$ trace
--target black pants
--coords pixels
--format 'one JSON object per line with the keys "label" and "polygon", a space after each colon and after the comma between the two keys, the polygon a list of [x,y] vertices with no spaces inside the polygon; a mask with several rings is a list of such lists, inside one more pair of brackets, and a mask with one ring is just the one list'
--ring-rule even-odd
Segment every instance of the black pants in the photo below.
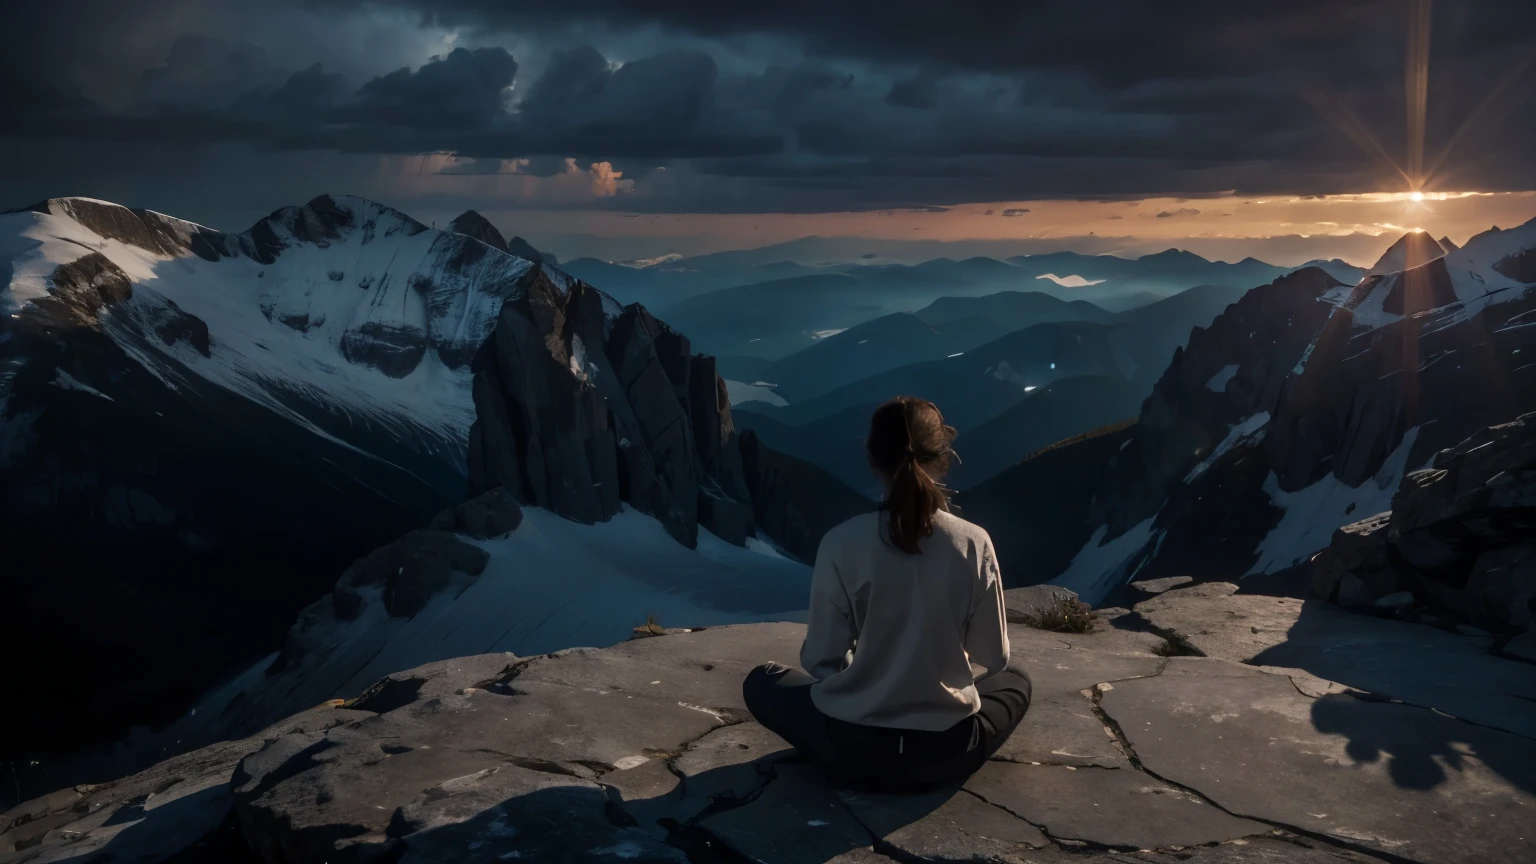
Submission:
{"label": "black pants", "polygon": [[757,721],[827,769],[838,782],[858,788],[880,791],[917,791],[962,780],[984,765],[1021,722],[1031,700],[1032,683],[1026,672],[1013,666],[975,683],[982,702],[979,712],[944,731],[905,730],[858,725],[826,716],[815,707],[809,691],[815,679],[803,671],[772,662],[754,669],[742,684],[746,706]]}

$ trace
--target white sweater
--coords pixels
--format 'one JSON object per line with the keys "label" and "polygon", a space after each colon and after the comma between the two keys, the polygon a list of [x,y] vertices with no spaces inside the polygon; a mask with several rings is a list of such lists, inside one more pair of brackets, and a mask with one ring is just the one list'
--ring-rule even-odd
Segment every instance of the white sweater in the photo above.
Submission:
{"label": "white sweater", "polygon": [[978,711],[981,704],[973,682],[1003,669],[1010,655],[1000,573],[992,542],[984,529],[946,512],[936,513],[933,534],[920,540],[920,554],[907,554],[887,542],[886,513],[876,512],[857,516],[828,531],[819,546],[812,581],[807,633],[801,654],[801,665],[818,680],[811,688],[812,701],[823,714],[849,722],[878,727],[936,731],[946,729]]}

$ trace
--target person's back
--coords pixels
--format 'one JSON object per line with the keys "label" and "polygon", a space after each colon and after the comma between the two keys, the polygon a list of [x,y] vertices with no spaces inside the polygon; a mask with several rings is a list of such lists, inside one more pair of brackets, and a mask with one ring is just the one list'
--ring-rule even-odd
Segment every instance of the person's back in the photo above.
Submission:
{"label": "person's back", "polygon": [[[935,514],[932,535],[920,539],[920,554],[905,553],[891,544],[881,511],[858,516],[831,530],[821,544],[812,588],[811,621],[801,657],[802,666],[819,682],[810,689],[813,700],[822,713],[851,723],[917,730],[943,730],[975,713],[980,704],[973,680],[1002,669],[1008,660],[1008,644],[1000,591],[1000,576],[990,539],[983,529],[943,511]],[[857,650],[848,664],[845,655],[856,639]]]}
{"label": "person's back", "polygon": [[812,584],[807,632],[801,655],[804,672],[773,664],[757,668],[744,683],[744,698],[757,720],[846,781],[889,789],[927,786],[957,779],[978,768],[1012,732],[1027,709],[1031,689],[1027,674],[1010,666],[1000,571],[990,538],[983,529],[949,513],[947,498],[939,482],[949,465],[955,433],[932,403],[903,397],[884,404],[874,414],[867,443],[870,465],[886,484],[887,496],[879,512],[858,516],[829,531],[819,546]]}

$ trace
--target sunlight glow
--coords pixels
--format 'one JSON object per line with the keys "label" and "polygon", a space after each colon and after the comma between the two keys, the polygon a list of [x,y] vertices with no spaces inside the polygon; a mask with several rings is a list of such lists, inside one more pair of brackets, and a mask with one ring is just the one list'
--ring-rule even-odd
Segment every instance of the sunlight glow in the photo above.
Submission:
{"label": "sunlight glow", "polygon": [[1420,191],[1413,191],[1409,197],[1416,202],[1422,202],[1425,198],[1425,194]]}

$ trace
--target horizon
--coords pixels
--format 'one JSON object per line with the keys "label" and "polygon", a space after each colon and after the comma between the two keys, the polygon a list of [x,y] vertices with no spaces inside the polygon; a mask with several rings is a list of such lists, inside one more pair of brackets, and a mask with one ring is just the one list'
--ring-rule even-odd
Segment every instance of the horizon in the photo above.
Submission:
{"label": "horizon", "polygon": [[[1229,263],[1249,257],[1281,266],[1334,258],[1364,267],[1401,234],[1419,227],[1460,242],[1481,230],[1536,218],[1536,171],[1521,147],[1532,138],[1536,9],[1531,4],[1370,0],[1297,3],[1277,12],[1226,5],[1166,16],[1122,1],[1094,17],[1039,5],[933,29],[922,4],[895,4],[873,22],[847,8],[818,8],[803,15],[745,9],[706,15],[688,4],[511,8],[465,0],[444,7],[428,0],[281,0],[256,11],[230,1],[157,0],[129,7],[104,0],[71,0],[14,9],[0,41],[0,92],[12,109],[0,120],[0,193],[12,203],[76,192],[238,232],[275,209],[342,188],[438,223],[470,208],[554,255],[611,261],[761,248],[807,236],[917,244],[901,258],[1075,252],[1133,257],[1172,247]],[[913,47],[910,32],[934,33]]]}

